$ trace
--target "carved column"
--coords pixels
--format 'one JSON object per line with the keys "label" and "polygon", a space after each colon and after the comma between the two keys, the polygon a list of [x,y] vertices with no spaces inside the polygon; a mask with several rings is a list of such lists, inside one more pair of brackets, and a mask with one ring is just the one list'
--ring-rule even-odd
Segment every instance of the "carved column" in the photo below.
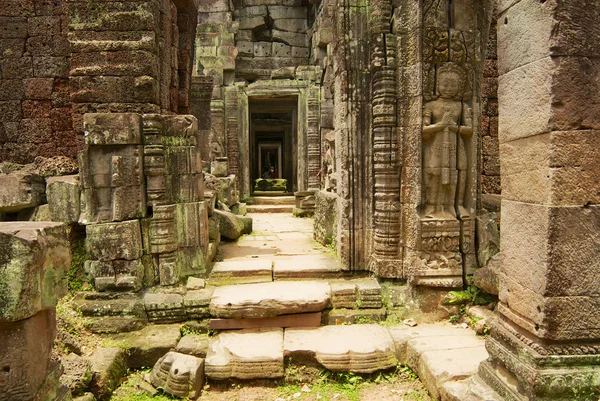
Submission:
{"label": "carved column", "polygon": [[480,374],[505,400],[584,400],[597,398],[600,379],[600,313],[600,198],[598,179],[600,175],[600,58],[599,39],[600,3],[579,1],[568,2],[524,0],[516,3],[504,2],[499,11],[498,28],[498,52],[500,120],[499,135],[502,176],[501,256],[498,317],[487,343],[490,359],[480,366]]}
{"label": "carved column", "polygon": [[372,2],[371,20],[372,20],[371,34],[372,53],[371,57],[372,87],[373,172],[374,176],[374,216],[373,253],[370,260],[369,269],[381,277],[403,278],[400,241],[401,216],[400,211],[400,175],[398,155],[397,117],[396,100],[397,93],[396,78],[396,35],[391,33],[392,5],[390,0],[377,0]]}
{"label": "carved column", "polygon": [[308,187],[309,191],[314,191],[319,189],[320,179],[319,174],[321,166],[321,153],[320,122],[320,87],[309,83],[307,90],[307,102],[308,106],[307,115],[308,124],[307,125],[307,130],[308,182]]}
{"label": "carved column", "polygon": [[[402,33],[402,46],[399,53],[400,60],[399,79],[401,91],[400,122],[405,139],[403,146],[402,201],[403,205],[405,250],[404,261],[413,285],[446,288],[459,288],[463,286],[463,276],[472,272],[476,266],[474,250],[474,220],[476,212],[476,188],[480,117],[480,84],[482,73],[482,55],[491,12],[491,2],[468,0],[423,0],[419,7],[409,2],[395,19],[398,31]],[[415,79],[421,85],[415,89]]]}

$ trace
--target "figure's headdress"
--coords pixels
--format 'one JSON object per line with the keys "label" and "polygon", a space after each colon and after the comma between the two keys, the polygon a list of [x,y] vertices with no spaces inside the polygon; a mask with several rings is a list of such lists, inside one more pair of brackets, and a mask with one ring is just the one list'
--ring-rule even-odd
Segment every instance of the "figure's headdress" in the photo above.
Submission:
{"label": "figure's headdress", "polygon": [[[448,74],[452,74],[458,77],[459,81],[459,92],[456,96],[456,99],[459,100],[463,97],[464,93],[465,79],[466,75],[464,69],[458,65],[452,62],[446,62],[439,67],[437,71],[437,78],[438,83],[442,75]],[[436,90],[437,93],[437,87]]]}

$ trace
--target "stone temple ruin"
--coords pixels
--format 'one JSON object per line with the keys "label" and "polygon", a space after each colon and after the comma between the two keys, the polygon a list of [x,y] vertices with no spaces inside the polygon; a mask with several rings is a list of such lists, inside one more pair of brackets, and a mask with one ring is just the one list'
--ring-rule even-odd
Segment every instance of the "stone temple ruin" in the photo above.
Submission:
{"label": "stone temple ruin", "polygon": [[[69,400],[76,396],[60,378],[66,363],[51,357],[56,333],[56,306],[75,275],[89,281],[87,291],[74,291],[74,302],[91,332],[123,336],[168,324],[213,319],[216,329],[250,328],[267,343],[284,345],[288,355],[310,354],[327,369],[367,373],[405,361],[397,341],[407,335],[377,326],[336,326],[340,321],[357,322],[336,312],[347,310],[386,317],[380,281],[404,287],[406,304],[438,318],[448,317],[447,293],[473,284],[498,297],[485,354],[462,394],[436,384],[428,389],[433,397],[448,400],[584,400],[600,393],[600,320],[598,316],[600,261],[600,34],[600,2],[580,0],[0,0],[0,400]],[[107,399],[120,381],[97,366],[111,365],[111,372],[156,365],[148,381],[181,397],[199,397],[204,379],[282,377],[283,357],[246,363],[248,337],[224,330],[200,353],[181,351],[194,348],[175,343],[154,354],[106,348],[92,363],[91,390],[97,399]],[[314,216],[314,240],[334,250],[338,258],[307,258],[282,250],[271,259],[219,260],[222,239],[235,240],[252,232],[254,222],[245,212],[283,211],[299,216]],[[374,344],[370,351],[340,348],[341,358],[318,344],[340,344],[348,331]],[[319,336],[286,327],[321,325]],[[232,303],[245,287],[253,295]]]}

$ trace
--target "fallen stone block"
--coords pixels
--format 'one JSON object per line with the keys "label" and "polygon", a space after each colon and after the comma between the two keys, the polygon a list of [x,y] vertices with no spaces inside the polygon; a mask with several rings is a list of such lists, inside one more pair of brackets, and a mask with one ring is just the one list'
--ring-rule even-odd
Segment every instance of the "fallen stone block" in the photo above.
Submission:
{"label": "fallen stone block", "polygon": [[18,321],[32,316],[41,310],[55,307],[59,299],[67,293],[67,273],[71,263],[71,255],[66,232],[66,227],[60,223],[42,222],[2,222],[0,226],[0,300],[0,321]]}
{"label": "fallen stone block", "polygon": [[216,209],[215,208],[214,214],[218,216],[219,222],[219,228],[221,236],[228,239],[232,240],[236,240],[242,235],[247,232],[247,224],[244,224],[243,218],[232,213]]}
{"label": "fallen stone block", "polygon": [[94,224],[86,226],[86,246],[89,253],[90,259],[106,261],[122,259],[129,260],[133,260],[141,258],[143,249],[140,224],[139,220],[131,220],[122,222],[98,224]]}
{"label": "fallen stone block", "polygon": [[122,348],[127,349],[127,357],[128,367],[134,369],[153,366],[163,355],[176,347],[181,336],[179,323],[169,325],[150,325],[138,331],[118,334],[110,337],[113,340]]}
{"label": "fallen stone block", "polygon": [[188,319],[201,319],[210,316],[209,307],[212,296],[214,291],[214,287],[210,287],[199,290],[191,290],[186,292],[183,299],[185,312]]}
{"label": "fallen stone block", "polygon": [[502,401],[505,399],[499,395],[489,386],[485,383],[476,375],[467,379],[458,381],[446,381],[440,390],[440,397],[442,401]]}
{"label": "fallen stone block", "polygon": [[210,306],[211,315],[220,318],[254,318],[271,317],[288,314],[314,312],[320,312],[328,306],[330,298],[330,288],[328,284],[323,282],[303,281],[305,282],[276,282],[227,286],[216,288]]}
{"label": "fallen stone block", "polygon": [[112,393],[120,384],[122,378],[127,374],[127,366],[124,349],[118,348],[106,348],[100,347],[94,352],[90,358],[91,367],[93,374],[92,380],[90,386],[91,391],[99,401],[105,400],[109,399]]}
{"label": "fallen stone block", "polygon": [[196,357],[175,352],[169,352],[158,360],[153,369],[150,376],[152,385],[163,390],[167,393],[182,398],[197,399],[200,395],[204,382],[204,360]]}
{"label": "fallen stone block", "polygon": [[0,172],[0,212],[14,213],[24,209],[35,207],[45,202],[45,181],[34,168],[25,168],[5,174]]}
{"label": "fallen stone block", "polygon": [[64,369],[64,371],[60,378],[60,382],[67,387],[68,387],[73,395],[78,395],[83,393],[92,379],[92,375],[91,364],[89,360],[85,358],[72,353],[61,359],[61,363]]}
{"label": "fallen stone block", "polygon": [[210,379],[220,380],[232,378],[245,379],[276,378],[283,377],[284,372],[283,353],[283,329],[254,329],[220,333],[211,340],[206,358],[205,373]]}
{"label": "fallen stone block", "polygon": [[50,214],[52,221],[63,222],[69,224],[78,222],[80,215],[80,198],[81,192],[78,175],[68,175],[70,176],[49,177],[46,182],[46,193]]}
{"label": "fallen stone block", "polygon": [[378,325],[355,325],[351,326],[327,326],[311,329],[306,328],[294,329],[287,329],[285,333],[284,346],[285,356],[304,358],[312,357],[329,370],[362,373],[369,373],[390,368],[396,366],[398,362],[395,355],[395,349],[393,340],[386,328]]}

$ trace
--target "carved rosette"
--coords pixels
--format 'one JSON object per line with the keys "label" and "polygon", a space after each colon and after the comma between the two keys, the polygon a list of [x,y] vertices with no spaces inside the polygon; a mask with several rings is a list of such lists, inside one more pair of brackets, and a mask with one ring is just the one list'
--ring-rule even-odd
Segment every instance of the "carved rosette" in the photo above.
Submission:
{"label": "carved rosette", "polygon": [[373,164],[374,184],[374,220],[373,253],[370,263],[370,269],[381,276],[402,278],[402,269],[400,239],[401,227],[400,188],[400,167],[398,157],[397,116],[396,100],[397,96],[396,75],[396,36],[390,33],[392,4],[390,0],[379,0],[372,3],[372,33],[371,68],[373,72],[372,87]]}

